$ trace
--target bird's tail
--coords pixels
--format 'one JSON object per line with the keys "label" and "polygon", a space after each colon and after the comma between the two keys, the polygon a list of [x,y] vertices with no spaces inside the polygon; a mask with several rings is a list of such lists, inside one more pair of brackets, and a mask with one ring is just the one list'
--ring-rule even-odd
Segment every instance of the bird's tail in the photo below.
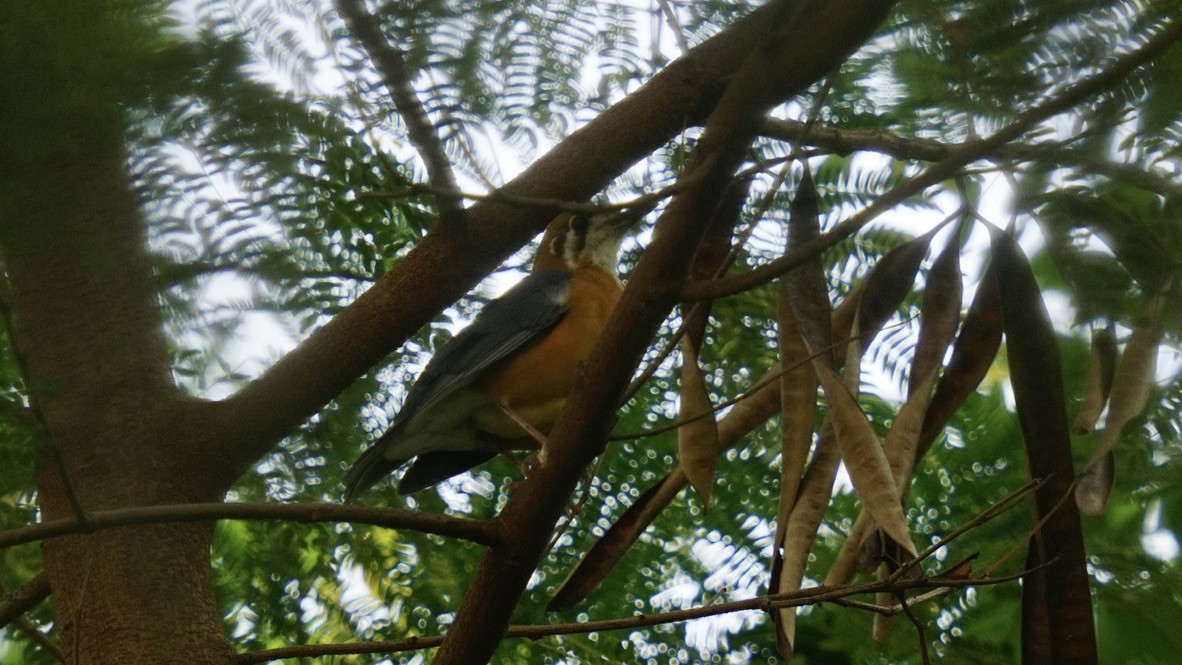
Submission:
{"label": "bird's tail", "polygon": [[405,495],[413,493],[434,485],[446,479],[464,472],[496,456],[498,452],[481,450],[461,450],[453,451],[425,453],[418,455],[399,481],[398,486],[399,493]]}
{"label": "bird's tail", "polygon": [[387,448],[384,440],[380,440],[365,451],[348,472],[344,481],[346,491],[344,500],[346,504],[350,503],[356,498],[405,462],[407,458],[396,460],[388,460],[384,454]]}

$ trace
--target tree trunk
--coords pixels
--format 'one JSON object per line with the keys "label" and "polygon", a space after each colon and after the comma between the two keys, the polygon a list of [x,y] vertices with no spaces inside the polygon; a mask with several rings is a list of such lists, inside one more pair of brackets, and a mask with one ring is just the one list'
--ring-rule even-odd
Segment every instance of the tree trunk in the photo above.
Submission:
{"label": "tree trunk", "polygon": [[[168,349],[161,335],[158,305],[140,218],[118,147],[117,128],[109,127],[107,135],[21,166],[5,173],[10,195],[2,198],[0,238],[11,292],[15,342],[25,369],[32,406],[52,446],[57,448],[80,507],[87,511],[156,503],[217,500],[223,490],[210,480],[209,460],[193,459],[211,444],[205,403],[180,395],[171,382]],[[232,655],[214,599],[210,565],[211,525],[170,525],[119,529],[46,541],[43,551],[61,626],[62,651],[68,663],[229,663]],[[44,520],[76,514],[54,456],[45,454],[38,485]]]}

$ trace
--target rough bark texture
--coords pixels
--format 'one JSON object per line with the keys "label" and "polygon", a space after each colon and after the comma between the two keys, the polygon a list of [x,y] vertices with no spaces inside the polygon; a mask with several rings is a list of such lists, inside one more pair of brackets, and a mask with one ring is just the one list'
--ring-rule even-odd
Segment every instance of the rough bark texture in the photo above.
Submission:
{"label": "rough bark texture", "polygon": [[[204,429],[192,426],[202,404],[178,394],[171,381],[168,351],[161,335],[157,301],[138,212],[110,126],[108,135],[22,165],[21,174],[7,173],[11,187],[0,211],[4,224],[0,236],[12,299],[15,338],[27,372],[33,403],[61,457],[80,504],[88,510],[165,502],[214,500],[221,494],[192,457],[210,446]],[[219,623],[209,564],[210,525],[179,525],[115,530],[48,541],[43,550],[58,613],[64,655],[70,663],[225,663],[232,651]],[[73,516],[74,512],[55,464],[44,464],[37,483],[45,519]]]}

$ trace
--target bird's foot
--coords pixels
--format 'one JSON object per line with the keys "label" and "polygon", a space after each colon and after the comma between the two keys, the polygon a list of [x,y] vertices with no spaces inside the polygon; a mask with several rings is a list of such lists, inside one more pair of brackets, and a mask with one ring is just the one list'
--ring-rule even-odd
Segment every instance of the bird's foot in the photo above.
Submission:
{"label": "bird's foot", "polygon": [[524,460],[510,447],[503,443],[495,443],[498,452],[504,457],[516,468],[523,478],[527,477],[531,466],[529,457]]}
{"label": "bird's foot", "polygon": [[503,401],[499,401],[495,405],[526,434],[536,445],[540,449],[545,447],[547,438],[530,423]]}

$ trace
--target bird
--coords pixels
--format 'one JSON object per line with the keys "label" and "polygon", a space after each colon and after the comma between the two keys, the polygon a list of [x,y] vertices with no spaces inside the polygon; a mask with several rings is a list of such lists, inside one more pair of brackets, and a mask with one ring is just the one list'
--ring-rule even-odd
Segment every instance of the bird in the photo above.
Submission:
{"label": "bird", "polygon": [[580,365],[588,356],[623,290],[617,272],[618,255],[625,233],[653,207],[644,205],[619,211],[604,211],[587,214],[561,213],[546,228],[529,275],[498,298],[489,302],[470,323],[434,355],[408,392],[403,405],[381,437],[358,458],[345,477],[345,503],[349,503],[400,467],[408,467],[396,485],[400,495],[412,494],[464,472],[508,450],[537,449],[562,410]]}

